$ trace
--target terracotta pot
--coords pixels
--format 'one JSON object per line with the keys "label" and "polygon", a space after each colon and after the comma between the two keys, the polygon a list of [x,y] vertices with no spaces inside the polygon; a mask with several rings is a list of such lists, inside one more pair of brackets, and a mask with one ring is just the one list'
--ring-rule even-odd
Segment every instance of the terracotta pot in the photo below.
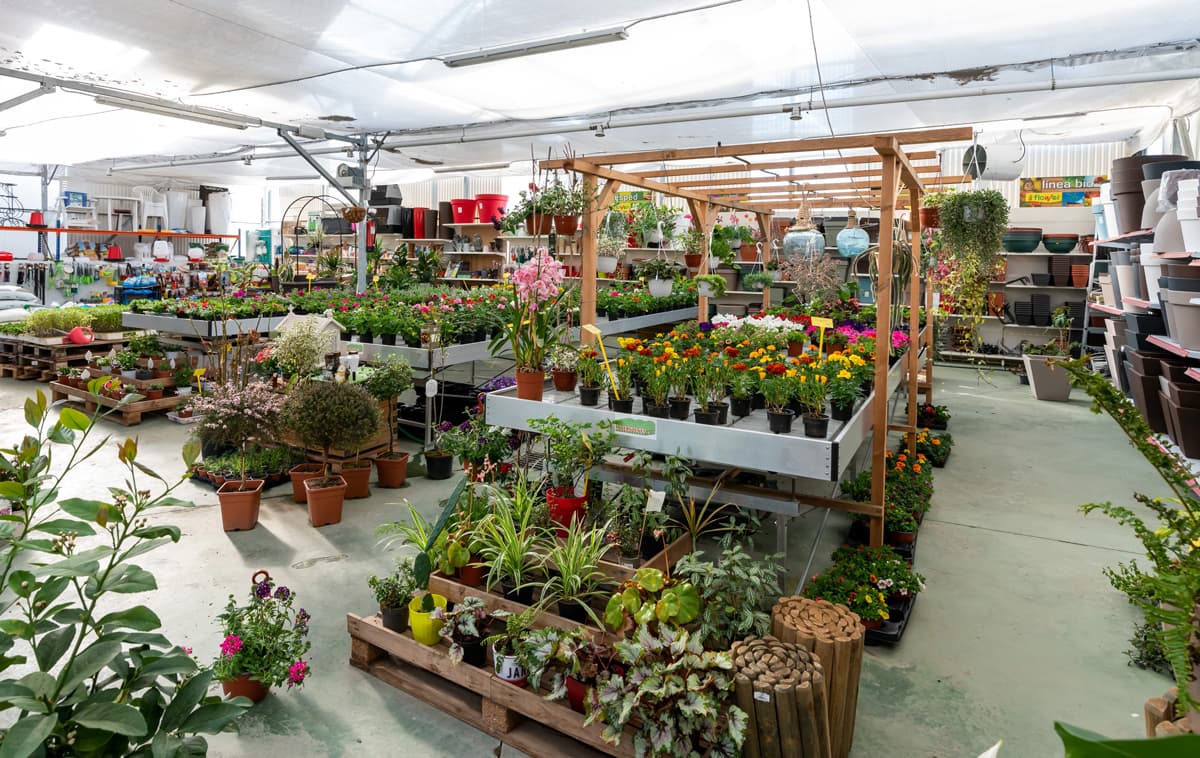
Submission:
{"label": "terracotta pot", "polygon": [[869,630],[881,628],[883,623],[881,619],[875,619],[870,621],[864,620],[862,622],[864,628]]}
{"label": "terracotta pot", "polygon": [[231,480],[222,484],[218,490],[222,521],[224,531],[250,530],[257,526],[264,480],[254,479],[243,482],[239,480]]}
{"label": "terracotta pot", "polygon": [[556,369],[552,371],[553,382],[555,390],[565,392],[574,392],[577,382],[577,372],[573,370],[558,370]]}
{"label": "terracotta pot", "polygon": [[547,235],[551,233],[553,217],[549,215],[531,215],[526,217],[525,222],[526,230],[529,235]]}
{"label": "terracotta pot", "polygon": [[347,485],[344,479],[340,476],[334,476],[327,479],[323,477],[309,479],[305,481],[304,485],[306,489],[310,524],[315,527],[339,523],[342,517],[343,504]]}
{"label": "terracotta pot", "polygon": [[915,540],[915,532],[889,531],[887,534],[887,543],[893,545],[911,545]]}
{"label": "terracotta pot", "polygon": [[922,229],[940,228],[940,209],[935,207],[924,207],[920,209],[920,221]]}
{"label": "terracotta pot", "polygon": [[805,347],[804,343],[789,341],[787,344],[789,357],[798,357],[802,355]]}
{"label": "terracotta pot", "polygon": [[222,688],[227,697],[246,697],[254,703],[260,703],[269,693],[269,687],[246,675],[242,675],[222,682]]}
{"label": "terracotta pot", "polygon": [[581,713],[585,713],[585,708],[584,706],[588,690],[590,686],[572,676],[568,676],[565,681],[568,699],[570,707],[575,711]]}
{"label": "terracotta pot", "polygon": [[149,389],[145,391],[145,396],[146,400],[157,400],[162,398],[165,391],[161,389],[153,390],[149,390]]}
{"label": "terracotta pot", "polygon": [[579,221],[579,217],[568,215],[555,215],[553,218],[555,232],[560,235],[574,235],[578,229]]}
{"label": "terracotta pot", "polygon": [[392,454],[384,454],[375,458],[375,463],[378,475],[377,480],[377,486],[384,488],[399,488],[405,484],[408,464],[410,457],[407,452]]}
{"label": "terracotta pot", "polygon": [[306,490],[304,486],[304,482],[309,479],[323,475],[324,470],[324,466],[320,464],[304,463],[296,466],[289,470],[291,481],[294,501],[298,503],[306,503]]}
{"label": "terracotta pot", "polygon": [[739,251],[739,260],[743,262],[753,262],[757,260],[758,252],[756,247],[751,245],[743,245]]}
{"label": "terracotta pot", "polygon": [[475,587],[481,586],[483,582],[484,572],[484,568],[481,564],[477,564],[477,557],[472,555],[467,564],[459,568],[459,579],[465,584]]}
{"label": "terracotta pot", "polygon": [[530,371],[520,369],[516,370],[517,391],[517,398],[538,401],[542,400],[545,378],[545,371]]}
{"label": "terracotta pot", "polygon": [[369,482],[372,468],[370,461],[357,463],[347,462],[341,466],[340,475],[346,482],[347,486],[345,494],[345,499],[362,499],[370,496]]}
{"label": "terracotta pot", "polygon": [[691,269],[698,269],[701,263],[702,255],[700,254],[685,254],[684,257],[685,265]]}

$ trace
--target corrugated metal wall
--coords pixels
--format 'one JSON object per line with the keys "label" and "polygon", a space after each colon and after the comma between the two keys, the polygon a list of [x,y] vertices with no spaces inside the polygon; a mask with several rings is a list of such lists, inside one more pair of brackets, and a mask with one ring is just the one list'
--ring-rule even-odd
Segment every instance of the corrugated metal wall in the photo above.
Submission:
{"label": "corrugated metal wall", "polygon": [[437,208],[439,202],[445,202],[459,198],[473,198],[476,194],[487,193],[501,193],[501,178],[497,176],[482,176],[438,178],[418,183],[400,185],[405,206],[412,207]]}
{"label": "corrugated metal wall", "polygon": [[[1035,177],[1109,175],[1113,160],[1127,155],[1127,145],[1120,142],[1073,145],[1029,145],[1021,177]],[[994,189],[1003,193],[1012,208],[1019,204],[1019,180],[1004,181],[977,181],[970,185],[972,189]],[[945,175],[958,175],[962,173],[962,161],[966,148],[952,148],[942,151],[942,170]]]}

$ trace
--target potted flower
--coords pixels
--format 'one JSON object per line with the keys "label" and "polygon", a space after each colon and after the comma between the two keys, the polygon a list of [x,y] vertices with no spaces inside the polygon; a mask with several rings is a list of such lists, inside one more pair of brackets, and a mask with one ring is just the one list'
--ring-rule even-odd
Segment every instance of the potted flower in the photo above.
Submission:
{"label": "potted flower", "polygon": [[[454,453],[445,447],[445,442],[449,439],[445,435],[454,429],[454,424],[449,421],[443,421],[435,427],[435,433],[432,438],[432,446],[422,452],[426,468],[426,477],[433,480],[442,480],[449,479],[453,473]],[[427,398],[426,402],[432,402]]]}
{"label": "potted flower", "polygon": [[[323,329],[317,318],[300,318],[290,323],[277,335],[271,356],[282,371],[285,377],[297,376],[304,378],[312,376],[319,372],[327,354],[333,349],[333,337]],[[370,341],[364,338],[364,342]]]}
{"label": "potted flower", "polygon": [[484,643],[489,627],[493,620],[493,616],[482,599],[474,596],[467,596],[450,611],[443,609],[435,610],[433,616],[443,621],[439,635],[450,643],[449,658],[454,665],[464,661],[475,667],[483,667],[486,663],[486,650]]}
{"label": "potted flower", "polygon": [[707,274],[694,277],[693,280],[697,285],[698,289],[698,294],[702,297],[718,298],[724,296],[726,289],[726,282],[723,276],[713,274]]}
{"label": "potted flower", "polygon": [[160,382],[150,382],[145,389],[145,396],[146,400],[157,400],[162,399],[165,389],[165,385]]}
{"label": "potted flower", "polygon": [[731,243],[735,240],[740,248],[740,239],[731,231],[731,227],[715,225],[711,234],[709,249],[709,270],[714,271],[723,265],[736,268],[734,264],[736,253]]}
{"label": "potted flower", "polygon": [[285,403],[283,415],[285,427],[295,434],[306,447],[320,449],[323,455],[323,476],[304,481],[310,523],[314,526],[339,523],[347,483],[343,477],[332,474],[328,465],[332,448],[356,448],[378,430],[379,416],[377,404],[365,390],[355,385],[320,381],[297,384]]}
{"label": "potted flower", "polygon": [[772,273],[763,271],[742,274],[742,285],[746,290],[753,291],[761,291],[770,286],[775,282],[775,277]]}
{"label": "potted flower", "polygon": [[302,608],[294,609],[297,595],[284,585],[276,586],[268,573],[261,570],[253,574],[249,604],[239,606],[231,594],[224,612],[218,618],[223,638],[213,670],[228,697],[244,696],[257,703],[267,695],[270,688],[287,684],[288,689],[302,686],[312,672],[310,663],[303,658],[312,647],[308,635],[310,614]]}
{"label": "potted flower", "polygon": [[553,485],[547,491],[546,497],[552,521],[565,527],[574,519],[581,518],[588,495],[588,476],[591,468],[616,449],[616,439],[611,422],[601,422],[597,424],[568,422],[552,415],[544,418],[531,419],[529,423],[531,430],[542,435],[546,448]]}
{"label": "potted flower", "polygon": [[253,529],[257,522],[264,482],[260,479],[248,480],[246,476],[246,448],[251,439],[271,442],[278,434],[280,413],[284,406],[284,397],[260,382],[251,382],[242,387],[230,382],[217,385],[211,393],[195,397],[192,401],[192,409],[204,418],[196,427],[202,444],[209,446],[232,446],[238,448],[240,460],[240,481],[226,481],[218,490],[224,531]]}
{"label": "potted flower", "polygon": [[580,404],[586,406],[598,406],[600,392],[603,380],[603,370],[598,359],[599,355],[597,351],[588,347],[580,349],[576,365],[579,379]]}
{"label": "potted flower", "polygon": [[861,394],[861,383],[854,373],[841,362],[831,360],[826,366],[828,379],[827,389],[830,400],[832,418],[836,420],[847,421],[852,417],[854,406]]}
{"label": "potted flower", "polygon": [[649,248],[656,248],[668,245],[674,236],[675,224],[680,214],[678,210],[667,206],[656,206],[647,204],[635,211],[632,229],[640,238],[642,247]]}
{"label": "potted flower", "polygon": [[[691,224],[680,236],[679,243],[684,252],[685,265],[690,269],[699,269],[703,252],[703,235],[700,229]],[[713,270],[717,267],[710,262],[709,270]]]}
{"label": "potted flower", "polygon": [[126,350],[122,350],[112,357],[112,363],[119,371],[122,378],[126,380],[133,380],[136,378],[138,366],[138,355],[132,351]]}
{"label": "potted flower", "polygon": [[670,374],[668,370],[657,364],[650,364],[646,377],[646,389],[643,401],[644,410],[647,415],[658,418],[667,418],[670,411],[669,399],[670,389]]}
{"label": "potted flower", "polygon": [[507,345],[516,364],[517,398],[541,401],[547,351],[561,340],[566,328],[560,317],[569,290],[560,289],[564,276],[563,266],[548,254],[545,248],[541,248],[535,257],[518,268],[512,277],[512,298],[509,309],[510,322],[490,343],[491,354],[498,355]]}
{"label": "potted flower", "polygon": [[540,584],[540,603],[544,606],[557,601],[559,615],[584,624],[590,621],[599,626],[600,620],[588,601],[601,596],[600,588],[607,576],[597,568],[601,559],[609,547],[606,537],[610,527],[610,522],[596,529],[586,527],[581,519],[569,524],[562,540],[546,540],[543,546],[548,562],[555,567],[555,573]]}
{"label": "potted flower", "polygon": [[658,257],[638,263],[636,267],[638,276],[646,279],[651,297],[665,297],[671,294],[674,278],[678,270],[677,263],[666,258]]}
{"label": "potted flower", "polygon": [[541,613],[535,608],[530,608],[520,614],[502,610],[497,611],[492,615],[499,620],[503,620],[505,626],[503,630],[486,638],[484,643],[492,648],[493,654],[494,672],[498,678],[518,687],[524,687],[528,681],[528,662],[529,648],[524,642],[524,636],[530,629],[534,620]]}
{"label": "potted flower", "polygon": [[616,271],[625,247],[625,239],[601,234],[597,239],[596,246],[596,269],[598,273],[610,274]]}
{"label": "potted flower", "polygon": [[398,396],[413,386],[413,377],[412,368],[406,360],[400,357],[388,356],[379,365],[375,366],[363,383],[365,388],[372,397],[387,404],[387,421],[389,436],[389,444],[387,452],[374,458],[378,473],[378,486],[385,488],[399,488],[405,483],[409,456],[407,452],[396,453],[396,405]]}
{"label": "potted flower", "polygon": [[563,392],[574,392],[577,381],[577,365],[579,354],[577,349],[566,343],[558,343],[552,347],[548,354],[548,359],[551,369],[555,390]]}
{"label": "potted flower", "polygon": [[763,378],[759,384],[759,390],[764,397],[767,408],[770,431],[774,433],[790,433],[794,414],[787,406],[793,394],[793,384],[785,375],[786,367],[778,363],[770,363],[766,370],[768,375]]}
{"label": "potted flower", "polygon": [[916,451],[925,455],[936,468],[944,467],[952,450],[953,444],[953,439],[950,433],[946,432],[938,433],[932,432],[928,429],[923,429],[918,433]]}
{"label": "potted flower", "polygon": [[614,411],[620,413],[631,413],[633,409],[632,380],[632,360],[621,355],[613,364],[613,373],[615,380],[615,395],[611,390],[609,394],[610,408]]}
{"label": "potted flower", "polygon": [[379,604],[383,627],[402,634],[408,627],[408,604],[419,589],[413,570],[413,560],[411,556],[398,561],[396,570],[391,574],[383,577],[371,576],[367,582]]}
{"label": "potted flower", "polygon": [[795,393],[804,410],[803,420],[805,437],[823,438],[827,435],[829,418],[825,411],[825,402],[828,390],[828,377],[819,369],[803,370],[795,379]]}

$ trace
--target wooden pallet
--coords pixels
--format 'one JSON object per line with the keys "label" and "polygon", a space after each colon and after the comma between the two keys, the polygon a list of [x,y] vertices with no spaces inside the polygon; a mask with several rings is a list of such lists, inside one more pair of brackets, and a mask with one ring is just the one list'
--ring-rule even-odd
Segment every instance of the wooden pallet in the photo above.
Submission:
{"label": "wooden pallet", "polygon": [[[429,577],[428,587],[429,591],[445,597],[452,603],[458,603],[468,596],[480,598],[490,611],[501,610],[519,614],[528,610],[528,606],[509,600],[501,595],[489,592],[484,588],[464,584],[455,577],[448,577],[436,572]],[[547,612],[542,612],[535,621],[534,626],[538,628],[552,626],[567,630],[575,630],[582,627],[600,631],[592,622],[586,624]]]}
{"label": "wooden pallet", "polygon": [[1177,688],[1171,688],[1161,697],[1151,698],[1146,701],[1144,708],[1144,717],[1146,737],[1156,737],[1169,736],[1193,733],[1187,722],[1187,717],[1179,715],[1176,708],[1177,696]]}
{"label": "wooden pallet", "polygon": [[44,338],[22,336],[17,338],[15,358],[17,365],[23,370],[17,373],[16,378],[38,380],[46,382],[53,381],[61,368],[84,368],[87,364],[86,354],[90,351],[94,354],[102,354],[115,347],[121,348],[124,344],[124,338],[113,340],[96,340],[87,344],[64,343],[62,337]]}
{"label": "wooden pallet", "polygon": [[351,639],[351,664],[517,749],[537,758],[620,756],[625,758],[633,755],[633,736],[627,732],[618,746],[610,745],[601,738],[602,725],[583,726],[584,716],[571,710],[565,703],[548,701],[539,693],[504,682],[493,675],[489,669],[477,668],[465,663],[457,665],[450,663],[447,645],[425,646],[415,641],[409,633],[400,634],[384,628],[378,616],[364,618],[347,613],[347,626]]}
{"label": "wooden pallet", "polygon": [[[178,396],[168,396],[155,400],[146,400],[124,404],[114,412],[105,415],[104,418],[126,426],[140,424],[144,413],[166,410],[172,410],[187,398]],[[68,400],[82,405],[85,411],[90,414],[95,411],[97,403],[104,408],[117,408],[119,401],[105,396],[93,395],[89,391],[67,386],[58,382],[50,382],[52,401]]]}

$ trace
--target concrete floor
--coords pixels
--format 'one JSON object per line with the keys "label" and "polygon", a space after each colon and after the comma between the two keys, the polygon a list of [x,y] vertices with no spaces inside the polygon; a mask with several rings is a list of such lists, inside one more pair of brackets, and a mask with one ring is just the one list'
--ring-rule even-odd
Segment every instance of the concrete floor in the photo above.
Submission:
{"label": "concrete floor", "polygon": [[[1051,724],[1056,718],[1114,736],[1140,735],[1142,701],[1167,689],[1167,679],[1126,666],[1125,650],[1135,613],[1101,576],[1101,568],[1140,553],[1134,537],[1102,516],[1082,517],[1077,504],[1106,499],[1127,503],[1134,488],[1156,495],[1163,487],[1109,419],[1091,414],[1081,397],[1067,404],[1039,403],[1008,374],[939,367],[935,374],[937,401],[951,406],[956,447],[948,467],[937,474],[934,506],[923,526],[916,567],[928,578],[904,640],[896,649],[869,648],[864,665],[854,756],[974,757],[1003,737],[1002,755],[1022,758],[1061,755]],[[373,612],[366,576],[388,570],[393,557],[379,549],[372,531],[382,522],[404,516],[404,498],[432,517],[448,483],[413,479],[401,490],[375,490],[371,499],[347,502],[343,523],[314,530],[286,487],[273,488],[264,499],[259,527],[247,533],[223,533],[213,490],[187,483],[179,496],[194,500],[197,507],[164,509],[153,520],[179,525],[185,538],[139,561],[158,577],[159,591],[137,599],[158,611],[173,642],[193,647],[201,660],[215,655],[219,639],[214,619],[230,593],[243,597],[253,571],[262,568],[300,594],[300,604],[313,613],[313,680],[300,692],[277,692],[242,719],[241,734],[212,738],[212,756],[365,754],[431,756],[520,755],[489,737],[349,666],[345,614]],[[144,462],[170,478],[184,471],[178,450],[186,431],[159,416],[129,430],[104,422],[104,432],[139,437]],[[97,492],[120,479],[114,451],[95,457],[66,484],[64,496]],[[24,427],[20,404],[35,385],[0,379],[0,424],[7,442]],[[820,514],[794,521],[789,536],[791,577],[798,576]],[[845,517],[833,513],[817,557],[818,570],[844,533]],[[763,547],[774,543],[774,531],[760,535]]]}

